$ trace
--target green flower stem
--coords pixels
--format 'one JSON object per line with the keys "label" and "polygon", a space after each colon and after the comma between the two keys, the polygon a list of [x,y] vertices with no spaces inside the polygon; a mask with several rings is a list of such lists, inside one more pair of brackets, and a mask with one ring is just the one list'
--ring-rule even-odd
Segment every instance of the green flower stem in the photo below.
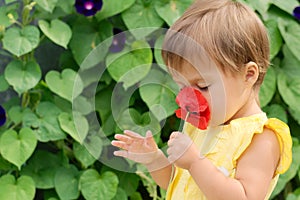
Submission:
{"label": "green flower stem", "polygon": [[26,108],[29,104],[30,100],[30,95],[28,91],[27,91],[25,92],[24,92],[22,96],[22,100],[21,104],[22,108]]}
{"label": "green flower stem", "polygon": [[180,126],[178,130],[179,131],[183,133],[185,132],[186,127],[186,123],[185,123],[187,120],[190,114],[190,112],[188,112],[183,122],[182,123],[182,119],[181,122]]}

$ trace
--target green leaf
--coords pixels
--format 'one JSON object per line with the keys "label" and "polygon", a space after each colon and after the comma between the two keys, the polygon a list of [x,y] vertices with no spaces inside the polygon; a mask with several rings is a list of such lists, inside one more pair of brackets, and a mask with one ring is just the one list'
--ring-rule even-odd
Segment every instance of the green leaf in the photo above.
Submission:
{"label": "green leaf", "polygon": [[97,20],[101,21],[102,20],[106,18],[110,17],[119,13],[120,13],[130,7],[134,2],[135,4],[135,0],[121,0],[123,1],[115,0],[103,0],[103,6],[100,13],[99,11],[96,15]]}
{"label": "green leaf", "polygon": [[9,85],[4,76],[5,75],[0,75],[0,92],[2,92],[6,91],[9,87]]}
{"label": "green leaf", "polygon": [[141,81],[141,85],[139,91],[143,100],[147,105],[150,109],[154,116],[160,121],[174,114],[174,112],[178,107],[175,101],[176,95],[179,90],[177,86],[170,76],[170,75],[159,70],[151,70],[147,77]]}
{"label": "green leaf", "polygon": [[9,84],[13,86],[15,91],[17,91],[20,96],[23,92],[24,92],[36,86],[39,81],[41,78],[41,70],[39,64],[34,61],[30,61],[24,64],[23,62],[18,60],[13,60],[15,61],[10,62],[7,66],[4,73],[6,79]]}
{"label": "green leaf", "polygon": [[82,91],[83,89],[83,85],[79,77],[78,77],[76,72],[71,69],[65,69],[60,73],[56,71],[52,71],[48,72],[45,78],[47,84],[50,90],[65,99],[71,102],[72,102],[73,98],[77,97]]}
{"label": "green leaf", "polygon": [[15,131],[10,129],[5,132],[1,135],[0,142],[0,151],[2,156],[10,162],[16,165],[19,169],[19,171],[21,167],[32,154],[34,151],[37,145],[37,140],[35,134],[31,129],[27,128],[22,128],[19,133],[19,134]]}
{"label": "green leaf", "polygon": [[74,4],[75,4],[74,0],[58,0],[57,5],[57,7],[59,7],[67,14],[71,14],[74,8]]}
{"label": "green leaf", "polygon": [[73,145],[73,151],[76,159],[79,160],[84,167],[85,168],[86,168],[93,164],[96,160],[96,158],[90,153],[89,152],[86,147],[78,143],[74,142]]}
{"label": "green leaf", "polygon": [[285,45],[284,45],[282,50],[284,57],[281,64],[282,72],[283,72],[289,77],[297,78],[300,77],[300,61],[297,57],[292,54],[290,49]]}
{"label": "green leaf", "polygon": [[279,20],[278,18],[278,26],[282,36],[289,49],[290,49],[293,55],[300,61],[299,53],[300,51],[300,42],[299,38],[300,26],[296,21],[290,20],[287,21],[280,18]]}
{"label": "green leaf", "polygon": [[46,11],[52,13],[52,12],[54,9],[58,1],[59,0],[35,0],[36,3],[42,8]]}
{"label": "green leaf", "polygon": [[151,113],[147,112],[141,115],[138,111],[133,108],[130,108],[121,113],[117,121],[117,126],[123,130],[131,130],[140,134],[144,136],[148,130],[151,130],[156,140],[158,141],[159,139],[160,134],[157,133],[159,133],[161,128],[159,123],[157,119]]}
{"label": "green leaf", "polygon": [[108,71],[114,80],[124,83],[124,88],[126,89],[131,86],[135,84],[144,78],[148,73],[151,67],[152,61],[152,54],[149,44],[144,41],[136,41],[132,43],[130,51],[126,50],[124,52],[117,54],[110,54],[107,58],[106,62],[106,66],[108,66]]}
{"label": "green leaf", "polygon": [[300,148],[299,143],[297,146],[294,142],[292,151],[293,157],[291,165],[287,172],[283,173],[285,174],[280,175],[276,186],[272,194],[270,199],[271,199],[283,190],[286,184],[293,178],[294,178],[297,173],[298,170],[300,165]]}
{"label": "green leaf", "polygon": [[34,182],[35,182],[36,188],[43,189],[47,189],[54,188],[54,181],[55,175],[57,171],[61,166],[62,165],[62,161],[60,157],[59,156],[49,152],[39,150],[34,153],[34,154],[27,164],[22,168],[21,173],[23,175],[27,175],[33,178]]}
{"label": "green leaf", "polygon": [[117,175],[118,175],[119,181],[119,186],[122,186],[122,189],[126,192],[127,196],[131,196],[138,188],[140,179],[141,178],[134,173],[119,172]]}
{"label": "green leaf", "polygon": [[116,195],[115,194],[114,198],[111,199],[113,200],[128,200],[126,193],[122,188],[118,187]]}
{"label": "green leaf", "polygon": [[41,20],[38,21],[39,26],[43,33],[51,40],[55,43],[67,49],[67,46],[72,36],[72,31],[69,26],[69,25],[62,21],[57,19],[51,20],[50,25],[47,21]]}
{"label": "green leaf", "polygon": [[94,107],[92,102],[91,102],[92,100],[87,98],[82,95],[77,97],[73,100],[73,111],[75,111],[81,113],[82,115],[86,115],[92,112],[93,110],[94,112]]}
{"label": "green leaf", "polygon": [[62,167],[58,169],[55,175],[54,181],[55,187],[55,189],[60,198],[60,199],[67,200],[76,199],[78,198],[80,194],[79,189],[79,176],[80,174],[78,170],[74,165],[70,165],[68,168]]}
{"label": "green leaf", "polygon": [[162,46],[164,38],[163,34],[162,36],[161,36],[156,40],[154,48],[154,55],[156,62],[163,70],[167,71],[167,68],[164,62],[161,54]]}
{"label": "green leaf", "polygon": [[284,101],[289,107],[300,111],[299,106],[298,107],[300,100],[300,82],[299,78],[289,77],[283,73],[279,73],[277,77],[277,84],[279,92]]}
{"label": "green leaf", "polygon": [[18,15],[16,11],[17,10],[16,5],[12,8],[11,7],[11,6],[4,5],[6,6],[1,5],[0,10],[0,26],[3,26],[4,28],[9,27],[12,23],[12,22],[7,15],[10,14],[12,14],[15,20],[16,19],[18,18]]}
{"label": "green leaf", "polygon": [[63,139],[66,137],[65,133],[61,130],[57,117],[61,112],[61,111],[58,107],[53,104],[49,102],[43,102],[38,105],[38,106],[36,110],[36,114],[32,113],[28,113],[24,114],[23,121],[23,125],[26,127],[31,127],[36,132],[38,140],[44,142],[53,141]]}
{"label": "green leaf", "polygon": [[[80,113],[74,112],[73,115],[71,113],[67,113],[63,112],[65,113],[61,113],[58,118],[61,128],[66,132],[74,139],[78,142],[81,143],[83,142],[88,133],[89,125],[87,119],[82,115]],[[77,124],[75,125],[73,117],[77,118],[76,120]]]}
{"label": "green leaf", "polygon": [[107,136],[108,136],[114,133],[115,127],[115,123],[114,118],[112,114],[112,107],[114,107],[114,105],[112,105],[112,89],[110,88],[102,90],[96,94],[95,101],[95,108],[98,112],[100,116],[101,124],[101,128],[105,134]]}
{"label": "green leaf", "polygon": [[269,68],[266,74],[263,82],[260,88],[259,94],[259,98],[261,107],[263,107],[267,105],[272,99],[275,93],[276,89],[276,74],[274,69],[273,68]]}
{"label": "green leaf", "polygon": [[[128,9],[122,13],[122,18],[125,24],[129,30],[132,29],[140,28],[153,27],[157,27],[158,28],[162,26],[164,22],[157,13],[155,9],[155,1],[149,1],[146,3],[143,2],[143,0],[136,0],[135,4]],[[136,37],[136,33],[133,32],[133,33]]]}
{"label": "green leaf", "polygon": [[247,4],[252,8],[255,10],[257,10],[261,15],[265,17],[266,14],[272,0],[262,0],[264,1],[258,0],[250,0],[252,1],[247,1]]}
{"label": "green leaf", "polygon": [[283,0],[270,0],[270,2],[278,7],[283,10],[290,14],[292,14],[293,9],[300,4],[298,2],[297,0],[281,1]]}
{"label": "green leaf", "polygon": [[[105,140],[102,140],[104,139],[100,137],[100,134],[89,134],[85,140],[82,146],[86,147],[85,148],[88,152],[91,155],[95,158],[99,158],[102,152],[103,148],[103,147]],[[101,135],[103,135],[102,132]]]}
{"label": "green leaf", "polygon": [[111,199],[116,195],[118,183],[118,179],[116,175],[113,172],[107,171],[100,175],[99,175],[97,171],[93,169],[89,169],[84,172],[80,178],[80,188],[83,195],[86,200],[96,200]]}
{"label": "green leaf", "polygon": [[30,52],[38,46],[39,42],[40,33],[38,29],[34,26],[30,25],[26,26],[22,29],[21,29],[17,27],[12,27],[7,30],[4,35],[3,40],[3,48],[7,50],[14,55],[18,57]]}
{"label": "green leaf", "polygon": [[91,22],[85,18],[77,21],[72,30],[73,34],[72,38],[70,42],[70,47],[72,51],[74,57],[79,66],[89,54],[93,50],[100,44],[102,45],[101,52],[97,55],[95,64],[96,64],[103,59],[107,52],[111,43],[106,41],[104,43],[100,43],[113,35],[112,29],[112,25],[108,22],[104,20],[99,23]]}
{"label": "green leaf", "polygon": [[279,104],[272,104],[269,106],[264,107],[264,113],[265,111],[269,119],[270,118],[276,118],[281,120],[286,123],[288,123],[288,119],[286,110]]}
{"label": "green leaf", "polygon": [[156,1],[155,4],[155,8],[160,17],[166,21],[169,26],[173,25],[174,22],[181,17],[185,10],[190,6],[193,1],[194,0],[166,0],[162,1]]}
{"label": "green leaf", "polygon": [[7,175],[3,175],[0,179],[0,199],[7,200],[30,200],[34,199],[35,193],[35,187],[34,182],[30,177],[26,176],[22,176],[20,177],[16,180],[14,176],[9,174],[5,174]]}
{"label": "green leaf", "polygon": [[270,47],[270,60],[271,60],[277,55],[280,50],[283,43],[283,41],[279,30],[277,21],[275,20],[269,20],[265,22],[265,26],[267,27],[269,37]]}

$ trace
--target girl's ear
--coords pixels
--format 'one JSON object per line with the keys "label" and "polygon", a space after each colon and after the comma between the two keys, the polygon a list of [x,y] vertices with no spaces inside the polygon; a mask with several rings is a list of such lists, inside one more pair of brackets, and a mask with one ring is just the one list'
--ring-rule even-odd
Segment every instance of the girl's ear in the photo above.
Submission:
{"label": "girl's ear", "polygon": [[259,74],[259,68],[255,62],[251,61],[246,64],[245,63],[245,68],[243,69],[245,69],[244,73],[245,72],[244,76],[245,78],[245,82],[250,85],[248,86],[253,86],[256,82],[258,78]]}

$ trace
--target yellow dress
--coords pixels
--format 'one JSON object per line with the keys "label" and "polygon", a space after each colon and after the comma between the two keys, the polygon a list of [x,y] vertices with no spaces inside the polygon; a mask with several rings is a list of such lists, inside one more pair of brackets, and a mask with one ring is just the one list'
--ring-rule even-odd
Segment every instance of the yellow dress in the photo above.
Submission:
{"label": "yellow dress", "polygon": [[[263,132],[264,127],[273,130],[277,137],[280,145],[281,157],[274,177],[269,187],[268,193],[265,199],[269,198],[277,182],[279,175],[285,172],[290,166],[292,159],[292,140],[290,134],[289,127],[283,122],[274,118],[268,119],[265,113],[263,113],[233,120],[227,125],[221,126],[219,132],[207,134],[208,131],[198,129],[188,123],[186,124],[185,133],[189,135],[194,142],[205,157],[211,161],[218,169],[222,171],[224,175],[234,178],[237,161],[242,154],[250,144],[252,139],[255,134],[259,134]],[[195,199],[200,200],[205,200],[206,198],[194,181],[187,170],[177,168],[173,179],[169,186],[166,199],[169,200],[191,200]]]}

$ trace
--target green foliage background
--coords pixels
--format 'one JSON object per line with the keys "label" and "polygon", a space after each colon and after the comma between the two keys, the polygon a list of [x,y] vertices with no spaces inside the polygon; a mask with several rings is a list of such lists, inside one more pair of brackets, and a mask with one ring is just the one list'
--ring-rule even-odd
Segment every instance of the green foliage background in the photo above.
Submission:
{"label": "green foliage background", "polygon": [[[156,139],[160,146],[165,145],[170,131],[178,129],[179,122],[173,115],[176,105],[174,101],[177,88],[166,73],[159,51],[162,41],[162,33],[159,28],[168,28],[184,11],[193,1],[189,0],[104,0],[102,10],[92,17],[86,17],[76,13],[73,0],[25,0],[21,1],[5,0],[0,7],[1,64],[0,69],[0,102],[6,109],[8,118],[7,122],[0,130],[0,199],[48,199],[85,199],[89,200],[102,199],[131,200],[148,199],[164,199],[165,191],[160,190],[149,176],[140,170],[135,174],[115,170],[96,160],[84,147],[81,138],[88,137],[97,150],[96,154],[109,158],[105,149],[109,146],[100,136],[90,135],[91,126],[89,115],[95,107],[105,137],[112,139],[114,134],[128,128],[134,129],[138,123],[140,132],[145,126],[150,126],[157,130]],[[261,105],[269,117],[276,117],[289,124],[293,138],[293,162],[288,172],[281,176],[272,198],[293,200],[300,199],[300,105],[300,27],[299,22],[291,14],[294,8],[300,4],[297,0],[242,0],[255,10],[268,28],[270,38],[272,66],[268,72],[260,92]],[[90,80],[74,88],[79,95],[92,83],[98,83],[94,106],[88,99],[80,99],[80,108],[76,116],[80,119],[79,130],[75,127],[72,109],[72,98],[75,80],[79,67],[89,53],[103,41],[113,35],[113,29],[118,28],[124,31],[145,27],[157,27],[145,33],[131,32],[126,38],[126,46],[121,53],[109,53],[108,48],[94,61],[108,64],[107,68],[100,80]],[[110,105],[113,90],[118,88],[120,98],[134,87],[138,88],[131,95],[128,108],[121,108],[118,118],[114,119]],[[136,73],[127,78],[122,75],[132,72]],[[165,112],[160,112],[160,106],[165,107]],[[142,65],[143,69],[135,68]]]}

